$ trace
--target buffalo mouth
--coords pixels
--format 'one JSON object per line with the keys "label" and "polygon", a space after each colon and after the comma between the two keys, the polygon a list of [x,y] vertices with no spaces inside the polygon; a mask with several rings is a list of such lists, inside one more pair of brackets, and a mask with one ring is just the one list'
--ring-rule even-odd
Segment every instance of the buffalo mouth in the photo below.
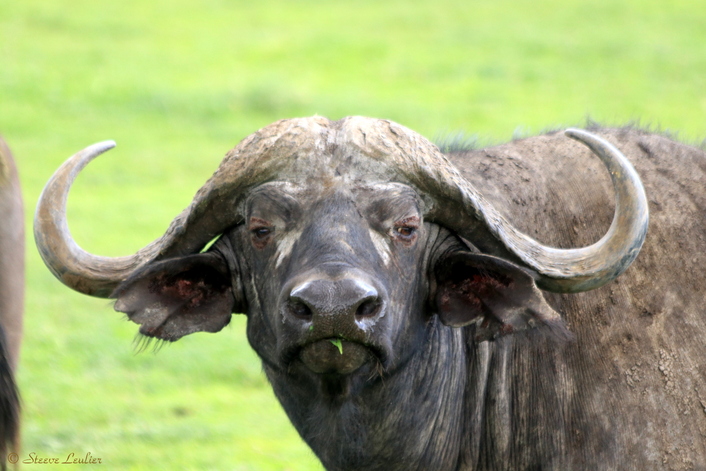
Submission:
{"label": "buffalo mouth", "polygon": [[370,347],[357,342],[335,337],[331,337],[312,342],[302,346],[298,353],[298,357],[309,370],[318,374],[330,374],[347,375],[353,373],[370,360],[379,361],[379,354]]}

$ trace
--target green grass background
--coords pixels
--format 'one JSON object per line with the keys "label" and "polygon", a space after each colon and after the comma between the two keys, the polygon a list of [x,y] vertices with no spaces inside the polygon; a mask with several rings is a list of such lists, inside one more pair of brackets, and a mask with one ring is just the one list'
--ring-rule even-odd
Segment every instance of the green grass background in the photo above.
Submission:
{"label": "green grass background", "polygon": [[[124,0],[120,2],[8,0],[0,2],[0,130],[15,152],[22,178],[29,235],[33,209],[42,186],[64,159],[96,140],[115,139],[120,146],[95,162],[81,175],[69,200],[69,222],[76,239],[87,250],[106,255],[125,255],[156,239],[218,165],[223,154],[245,136],[279,118],[318,114],[333,118],[356,114],[393,119],[427,136],[462,130],[479,135],[482,142],[495,142],[557,126],[582,124],[587,116],[606,123],[623,123],[633,120],[675,131],[690,142],[706,138],[706,3],[702,0],[527,0],[251,1]],[[70,452],[101,457],[105,469],[311,470],[321,468],[280,409],[245,338],[242,315],[220,334],[195,334],[156,352],[136,353],[132,343],[137,328],[113,311],[109,302],[76,294],[61,286],[44,267],[30,238],[28,242],[26,326],[19,380],[24,400],[23,454],[62,458]]]}

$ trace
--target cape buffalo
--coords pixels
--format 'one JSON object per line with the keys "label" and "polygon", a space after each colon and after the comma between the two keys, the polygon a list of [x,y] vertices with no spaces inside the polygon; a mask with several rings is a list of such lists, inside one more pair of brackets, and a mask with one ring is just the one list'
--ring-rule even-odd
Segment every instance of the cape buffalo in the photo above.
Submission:
{"label": "cape buffalo", "polygon": [[24,297],[24,226],[23,207],[19,181],[15,164],[9,149],[4,140],[0,137],[0,453],[1,467],[5,470],[5,452],[16,445],[19,426],[19,399],[13,375],[17,365],[22,331],[22,317]]}
{"label": "cape buffalo", "polygon": [[[46,265],[66,285],[85,294],[116,299],[115,309],[127,314],[145,336],[171,341],[196,331],[219,332],[235,312],[248,315],[247,334],[288,417],[328,470],[615,469],[706,469],[706,304],[704,299],[706,255],[706,155],[701,150],[635,129],[567,130],[486,149],[443,153],[423,137],[391,121],[352,117],[333,122],[317,117],[279,121],[249,136],[228,153],[218,169],[161,237],[130,257],[110,258],[89,254],[77,246],[66,229],[65,202],[73,179],[90,160],[115,145],[111,142],[96,144],[73,156],[52,176],[40,200],[35,219],[35,236]],[[638,255],[648,228],[648,210],[652,213],[647,240],[637,261],[621,276]]]}

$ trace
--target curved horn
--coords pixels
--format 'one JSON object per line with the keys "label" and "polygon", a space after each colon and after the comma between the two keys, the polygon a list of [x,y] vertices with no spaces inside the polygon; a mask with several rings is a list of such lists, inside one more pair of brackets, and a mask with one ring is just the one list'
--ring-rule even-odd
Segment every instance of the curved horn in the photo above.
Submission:
{"label": "curved horn", "polygon": [[613,221],[607,233],[596,243],[587,247],[571,249],[561,249],[545,246],[514,227],[482,197],[435,146],[419,135],[389,121],[378,121],[374,123],[360,123],[359,127],[365,131],[349,132],[348,136],[360,149],[379,160],[391,160],[401,174],[425,194],[429,194],[435,203],[425,218],[445,226],[473,242],[483,241],[488,252],[517,261],[535,271],[538,286],[545,290],[557,292],[580,292],[600,287],[620,275],[635,259],[644,241],[648,224],[648,206],[643,186],[635,170],[622,153],[607,141],[589,132],[576,129],[567,130],[566,135],[587,145],[603,162],[610,173],[616,195],[616,208]]}
{"label": "curved horn", "polygon": [[158,251],[158,243],[151,244],[132,256],[112,258],[97,256],[86,252],[76,244],[71,235],[66,220],[66,205],[69,189],[80,171],[94,158],[115,146],[114,141],[105,141],[90,146],[71,157],[55,172],[40,196],[34,219],[34,235],[39,252],[47,266],[58,279],[71,288],[83,293],[99,297],[108,297],[115,287],[136,268],[155,256]]}
{"label": "curved horn", "polygon": [[524,262],[539,273],[538,285],[543,289],[556,292],[579,292],[597,288],[614,279],[626,270],[638,255],[645,238],[649,221],[647,200],[643,186],[635,169],[621,152],[606,140],[587,131],[576,129],[566,129],[565,134],[589,147],[602,161],[610,175],[615,192],[615,212],[611,225],[605,235],[597,242],[587,247],[568,249],[559,249],[543,245],[515,228],[502,218],[495,220],[498,235],[505,245]]}
{"label": "curved horn", "polygon": [[94,158],[115,146],[112,140],[92,145],[69,158],[52,176],[40,196],[35,214],[34,229],[36,244],[45,263],[55,276],[67,286],[81,293],[106,298],[134,271],[151,261],[197,252],[228,228],[240,222],[241,217],[236,211],[247,189],[271,178],[276,172],[299,155],[318,151],[319,142],[311,137],[326,135],[329,122],[326,118],[316,117],[307,119],[281,120],[249,136],[227,154],[219,168],[197,193],[189,206],[173,220],[165,234],[133,255],[122,257],[106,257],[90,254],[78,246],[71,236],[66,219],[66,203],[70,188],[80,171]]}

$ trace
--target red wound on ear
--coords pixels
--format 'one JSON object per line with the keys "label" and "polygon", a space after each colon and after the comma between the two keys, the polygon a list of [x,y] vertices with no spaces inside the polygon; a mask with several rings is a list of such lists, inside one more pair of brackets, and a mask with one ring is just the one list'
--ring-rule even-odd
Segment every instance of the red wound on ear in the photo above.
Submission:
{"label": "red wound on ear", "polygon": [[228,289],[228,285],[225,284],[225,280],[216,276],[215,272],[198,267],[195,267],[176,276],[168,274],[161,274],[150,281],[148,289],[150,293],[161,295],[165,299],[179,301],[185,307],[192,308],[200,306],[203,302],[210,299]]}
{"label": "red wound on ear", "polygon": [[476,325],[476,340],[481,341],[523,330],[542,324],[550,325],[552,329],[561,324],[561,318],[546,302],[530,276],[518,266],[498,258],[467,252],[457,252],[444,258],[435,268],[436,290],[435,298],[438,316],[446,326],[461,327],[472,324]]}
{"label": "red wound on ear", "polygon": [[482,272],[465,265],[457,265],[447,272],[447,277],[439,286],[437,293],[437,301],[444,323],[456,327],[460,327],[476,321],[480,318],[491,314],[487,306],[488,301],[496,299],[512,286],[512,280],[506,276],[498,273]]}
{"label": "red wound on ear", "polygon": [[169,341],[174,341],[188,334],[199,331],[216,332],[228,324],[234,307],[234,299],[230,283],[230,276],[225,263],[221,258],[211,253],[204,253],[154,263],[134,275],[120,286],[112,296],[116,298],[115,309],[126,314],[134,322],[141,324],[140,333],[147,336]]}

